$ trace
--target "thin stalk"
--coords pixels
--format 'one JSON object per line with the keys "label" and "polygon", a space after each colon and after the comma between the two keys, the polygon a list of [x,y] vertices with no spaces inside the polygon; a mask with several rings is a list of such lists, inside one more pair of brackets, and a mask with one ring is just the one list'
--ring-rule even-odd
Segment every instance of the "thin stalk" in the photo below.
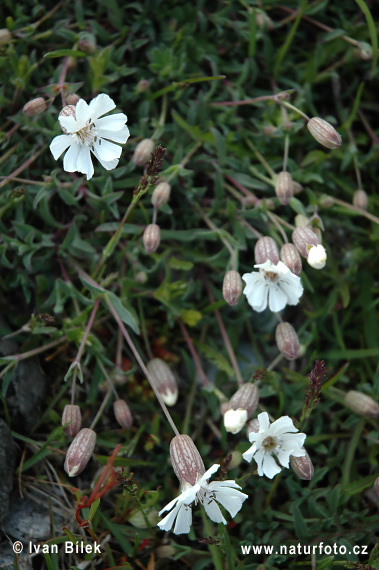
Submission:
{"label": "thin stalk", "polygon": [[226,174],[225,176],[233,185],[234,186],[249,198],[251,199],[255,207],[257,204],[260,200],[252,193],[239,182],[234,178],[230,175]]}
{"label": "thin stalk", "polygon": [[288,164],[289,146],[290,139],[288,134],[285,135],[284,150],[283,163],[283,167],[282,167],[284,172],[287,171]]}
{"label": "thin stalk", "polygon": [[[220,551],[219,546],[215,545],[208,544],[208,548],[210,553],[212,557],[213,565],[215,570],[224,570],[223,558]],[[201,512],[203,520],[204,535],[211,537],[213,534],[212,528],[209,520],[203,508],[202,507]]]}
{"label": "thin stalk", "polygon": [[103,364],[99,359],[97,362],[109,385],[109,390],[110,388],[113,392],[116,399],[117,400],[119,400],[120,399],[113,382],[106,370]]}
{"label": "thin stalk", "polygon": [[185,326],[180,318],[178,321],[184,337],[187,343],[188,347],[190,351],[195,364],[195,366],[200,376],[203,385],[206,387],[212,386],[206,375],[203,369],[198,355],[193,344],[191,339]]}
{"label": "thin stalk", "polygon": [[57,346],[61,344],[67,340],[67,336],[65,335],[60,338],[50,342],[42,346],[28,351],[23,353],[11,355],[6,358],[10,360],[13,359],[19,362],[26,359],[30,358]]}
{"label": "thin stalk", "polygon": [[346,485],[349,481],[351,473],[352,464],[354,459],[356,448],[362,436],[362,431],[364,426],[365,420],[364,418],[361,418],[357,424],[352,437],[349,441],[345,454],[345,458],[342,470],[342,485]]}
{"label": "thin stalk", "polygon": [[276,174],[269,164],[267,162],[263,156],[256,148],[254,144],[248,139],[245,140],[247,144],[255,154],[258,159],[264,167],[272,179],[276,179]]}
{"label": "thin stalk", "polygon": [[276,100],[277,103],[293,111],[294,111],[304,118],[307,122],[310,120],[310,117],[293,105],[279,98],[279,99]]}
{"label": "thin stalk", "polygon": [[266,213],[270,219],[274,224],[277,228],[281,234],[285,243],[288,243],[288,239],[286,234],[280,224],[278,223],[277,216],[273,215],[271,212],[267,211]]}
{"label": "thin stalk", "polygon": [[355,206],[337,198],[333,196],[332,198],[334,202],[346,208],[356,212],[372,221],[377,224],[379,224],[379,218],[368,212],[359,208],[355,207]]}
{"label": "thin stalk", "polygon": [[228,250],[230,253],[232,261],[232,265],[233,269],[235,268],[236,264],[236,255],[235,251],[226,239],[221,236],[219,228],[209,219],[203,211],[200,206],[197,206],[197,210],[204,221],[208,226],[210,229],[217,233],[219,238]]}
{"label": "thin stalk", "polygon": [[100,418],[107,403],[108,399],[111,394],[112,390],[112,386],[110,387],[109,387],[105,395],[96,415],[89,428],[93,430],[96,424]]}
{"label": "thin stalk", "polygon": [[4,178],[0,184],[0,188],[2,188],[8,181],[13,180],[13,178],[19,176],[17,175],[23,171],[23,170],[29,166],[37,159],[40,154],[46,150],[47,146],[48,145],[44,145],[43,147],[36,152],[20,166],[16,169],[9,175]]}
{"label": "thin stalk", "polygon": [[258,239],[264,236],[262,234],[247,222],[247,221],[243,219],[242,218],[241,223],[250,230],[257,239]]}
{"label": "thin stalk", "polygon": [[165,404],[162,399],[160,394],[155,385],[154,381],[150,375],[134,344],[124,325],[116,311],[110,301],[105,297],[105,301],[109,309],[116,321],[125,339],[133,353],[137,361],[150,384],[151,387],[160,404],[168,422],[176,435],[180,435],[170,414]]}
{"label": "thin stalk", "polygon": [[268,371],[269,371],[273,370],[276,366],[284,357],[285,356],[281,353],[279,353],[274,359],[271,363],[266,369]]}

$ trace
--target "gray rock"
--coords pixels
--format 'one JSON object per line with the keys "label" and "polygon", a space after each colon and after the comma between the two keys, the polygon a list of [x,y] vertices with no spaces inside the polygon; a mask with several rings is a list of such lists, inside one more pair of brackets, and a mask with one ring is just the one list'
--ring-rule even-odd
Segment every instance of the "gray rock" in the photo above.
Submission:
{"label": "gray rock", "polygon": [[8,511],[9,503],[9,496],[12,489],[13,475],[16,463],[16,456],[17,450],[10,431],[6,423],[0,418],[0,523],[2,522]]}
{"label": "gray rock", "polygon": [[37,421],[40,415],[40,407],[44,401],[46,390],[46,379],[45,375],[35,360],[28,359],[19,363],[17,367],[13,378],[8,388],[6,396],[7,403],[13,427],[22,433],[29,432]]}
{"label": "gray rock", "polygon": [[[50,516],[48,508],[42,503],[38,503],[34,500],[27,498],[22,499],[16,494],[12,494],[10,508],[8,515],[3,522],[2,527],[5,532],[14,539],[26,543],[30,541],[36,543],[50,538],[52,533]],[[55,525],[58,527],[63,521],[55,515]]]}
{"label": "gray rock", "polygon": [[[13,570],[14,564],[15,555],[13,551],[12,545],[8,542],[0,543],[0,566],[1,570]],[[23,570],[33,570],[31,564],[28,560],[27,562],[28,556],[27,552],[22,552],[19,556],[19,563],[18,567]]]}

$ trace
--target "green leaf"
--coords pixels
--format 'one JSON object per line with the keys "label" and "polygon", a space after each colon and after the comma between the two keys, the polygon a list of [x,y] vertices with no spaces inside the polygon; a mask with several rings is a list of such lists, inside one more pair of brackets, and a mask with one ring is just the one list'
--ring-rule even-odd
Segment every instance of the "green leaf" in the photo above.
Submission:
{"label": "green leaf", "polygon": [[379,472],[362,478],[342,486],[342,490],[345,495],[354,495],[362,492],[366,489],[373,486],[375,481],[378,476],[379,478]]}
{"label": "green leaf", "polygon": [[88,57],[88,54],[84,52],[77,50],[65,49],[61,49],[59,50],[55,50],[47,53],[42,57],[49,58],[55,58],[68,56],[73,57]]}
{"label": "green leaf", "polygon": [[107,291],[104,296],[113,307],[122,321],[126,324],[137,334],[139,334],[139,328],[137,322],[135,318],[132,314],[123,304],[119,298],[113,292]]}

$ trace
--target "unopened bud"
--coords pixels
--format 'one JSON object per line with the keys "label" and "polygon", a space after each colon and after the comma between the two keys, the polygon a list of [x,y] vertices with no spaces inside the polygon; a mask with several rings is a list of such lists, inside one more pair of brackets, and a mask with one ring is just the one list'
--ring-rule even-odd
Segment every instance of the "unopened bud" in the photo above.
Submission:
{"label": "unopened bud", "polygon": [[66,424],[70,422],[63,430],[64,434],[68,437],[72,438],[76,436],[80,430],[81,424],[81,412],[79,406],[75,405],[65,405],[62,416],[62,425]]}
{"label": "unopened bud", "polygon": [[159,519],[158,511],[156,509],[152,509],[146,513],[141,511],[140,509],[133,509],[129,515],[127,520],[132,526],[139,529],[143,529],[150,528],[156,525]]}
{"label": "unopened bud", "polygon": [[143,242],[145,250],[148,254],[153,253],[158,249],[160,242],[160,227],[156,224],[152,223],[147,226],[144,231],[143,236]]}
{"label": "unopened bud", "polygon": [[136,89],[138,93],[142,93],[146,92],[149,88],[150,85],[148,80],[144,79],[141,79],[138,83],[136,87]]}
{"label": "unopened bud", "polygon": [[302,214],[298,214],[295,216],[294,223],[295,227],[307,227],[309,223],[309,218],[306,216]]}
{"label": "unopened bud", "polygon": [[325,248],[320,244],[316,246],[310,246],[308,254],[307,261],[309,265],[316,269],[321,269],[325,267],[327,256]]}
{"label": "unopened bud", "polygon": [[310,227],[298,227],[293,231],[292,236],[292,240],[294,244],[299,252],[303,257],[308,258],[309,246],[316,246],[320,244],[320,241],[316,235]]}
{"label": "unopened bud", "polygon": [[239,409],[229,409],[225,412],[224,417],[224,424],[226,431],[235,434],[239,433],[245,424],[248,418],[248,414],[246,409],[237,408]]}
{"label": "unopened bud", "polygon": [[279,261],[279,252],[278,247],[276,243],[270,236],[265,236],[258,239],[254,249],[255,261],[256,264],[262,264],[269,260],[275,265],[277,265]]}
{"label": "unopened bud", "polygon": [[235,469],[235,468],[239,467],[242,462],[242,454],[239,450],[236,450],[232,451],[230,455],[231,455],[230,461],[227,463],[226,468],[229,470]]}
{"label": "unopened bud", "polygon": [[289,268],[291,272],[298,276],[301,274],[302,268],[302,263],[300,255],[294,244],[287,243],[282,246],[280,253],[280,260]]}
{"label": "unopened bud", "polygon": [[200,477],[205,473],[205,469],[203,461],[192,439],[188,435],[182,434],[173,438],[170,444],[170,455],[173,468],[176,475],[181,483],[182,485],[186,482],[193,486],[195,485],[199,477]]}
{"label": "unopened bud", "polygon": [[284,355],[286,359],[290,360],[294,360],[298,355],[300,347],[298,337],[295,330],[291,324],[287,322],[282,322],[277,325],[275,333],[275,337],[277,346],[280,352]]}
{"label": "unopened bud", "polygon": [[293,190],[294,194],[298,194],[302,192],[303,190],[303,186],[299,183],[298,182],[293,180],[292,182],[293,186]]}
{"label": "unopened bud", "polygon": [[114,413],[116,420],[121,427],[128,429],[132,426],[132,416],[128,405],[124,399],[119,399],[114,401],[113,405]]}
{"label": "unopened bud", "polygon": [[167,203],[169,199],[171,190],[171,185],[166,182],[160,182],[155,188],[152,194],[151,198],[151,202],[155,207],[159,207]]}
{"label": "unopened bud", "polygon": [[319,201],[319,205],[323,208],[331,208],[334,204],[335,203],[333,197],[332,197],[328,195],[324,194],[320,197]]}
{"label": "unopened bud", "polygon": [[146,367],[162,398],[166,405],[172,406],[176,403],[178,396],[178,389],[177,382],[174,375],[168,365],[161,358],[154,358],[148,362]]}
{"label": "unopened bud", "polygon": [[247,412],[247,419],[250,419],[256,410],[259,400],[259,390],[257,385],[253,383],[246,383],[242,385],[232,397],[229,402],[230,408],[235,410],[240,409],[245,409]]}
{"label": "unopened bud", "polygon": [[277,127],[276,127],[273,125],[264,125],[262,128],[262,130],[266,136],[272,136],[277,131]]}
{"label": "unopened bud", "polygon": [[88,54],[92,54],[95,53],[96,49],[97,49],[95,37],[93,34],[86,32],[82,32],[79,37],[78,45],[78,49]]}
{"label": "unopened bud", "polygon": [[367,210],[368,206],[368,197],[366,193],[363,189],[359,189],[354,192],[353,199],[353,205],[357,208],[359,208],[363,210]]}
{"label": "unopened bud", "polygon": [[305,452],[305,456],[298,457],[290,456],[290,464],[292,468],[298,477],[303,480],[312,480],[314,473],[314,467],[312,462],[307,452],[303,446],[302,448]]}
{"label": "unopened bud", "polygon": [[353,50],[353,52],[356,58],[364,61],[368,61],[372,59],[372,49],[370,45],[366,42],[359,42],[359,47]]}
{"label": "unopened bud", "polygon": [[227,303],[231,306],[235,306],[238,302],[240,298],[242,293],[243,285],[242,280],[240,275],[237,271],[233,270],[229,270],[224,276],[223,285],[222,289],[223,297]]}
{"label": "unopened bud", "polygon": [[[76,109],[74,105],[66,105],[60,112],[58,118],[61,117],[74,116],[72,117],[76,118]],[[61,123],[61,128],[63,132],[63,133],[67,134],[67,130]]]}
{"label": "unopened bud", "polygon": [[340,135],[332,125],[323,119],[317,117],[313,117],[308,121],[307,126],[309,131],[316,141],[327,148],[332,149],[336,149],[341,145],[342,139]]}
{"label": "unopened bud", "polygon": [[71,444],[67,452],[64,467],[67,474],[71,477],[78,475],[83,471],[92,455],[96,442],[96,433],[91,429],[87,428],[83,428],[78,433]]}
{"label": "unopened bud", "polygon": [[264,12],[256,12],[255,18],[257,26],[264,29],[270,30],[274,29],[274,25],[273,22],[269,16]]}
{"label": "unopened bud", "polygon": [[247,438],[251,432],[258,433],[260,428],[259,420],[256,418],[249,420],[246,429]]}
{"label": "unopened bud", "polygon": [[355,412],[360,415],[368,417],[379,417],[379,407],[377,403],[369,396],[361,392],[353,390],[349,390],[345,396],[344,401],[345,405],[347,406]]}
{"label": "unopened bud", "polygon": [[275,192],[279,200],[282,205],[287,205],[294,194],[292,177],[290,173],[285,171],[281,171],[277,176],[275,188]]}
{"label": "unopened bud", "polygon": [[67,92],[66,101],[67,105],[73,106],[77,106],[76,105],[80,98],[80,96],[75,93],[73,93],[69,92],[68,94]]}
{"label": "unopened bud", "polygon": [[4,28],[0,29],[0,45],[4,45],[10,42],[12,38],[12,34],[11,33],[8,29]]}
{"label": "unopened bud", "polygon": [[147,138],[142,140],[138,143],[133,155],[132,160],[136,166],[142,166],[146,164],[150,159],[155,147],[153,140]]}
{"label": "unopened bud", "polygon": [[176,553],[177,552],[176,548],[172,545],[166,544],[168,545],[162,545],[156,548],[155,551],[157,558],[168,558],[173,557]]}
{"label": "unopened bud", "polygon": [[28,116],[35,116],[45,111],[47,107],[45,101],[42,97],[38,97],[38,98],[33,99],[26,103],[23,108],[23,113]]}

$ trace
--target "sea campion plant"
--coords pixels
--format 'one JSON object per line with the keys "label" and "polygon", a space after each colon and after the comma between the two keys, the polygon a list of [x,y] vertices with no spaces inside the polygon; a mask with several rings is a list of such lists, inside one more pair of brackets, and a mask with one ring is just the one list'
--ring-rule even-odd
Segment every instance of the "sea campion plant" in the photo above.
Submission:
{"label": "sea campion plant", "polygon": [[[14,452],[18,470],[1,476],[0,495],[8,503],[12,480],[21,497],[40,496],[60,514],[49,537],[33,535],[32,540],[47,545],[84,539],[101,544],[102,554],[67,559],[63,551],[32,563],[54,567],[117,567],[268,568],[300,566],[378,567],[377,522],[379,377],[377,364],[379,328],[375,312],[378,275],[374,246],[377,241],[376,159],[379,135],[376,129],[374,81],[378,73],[378,42],[370,3],[361,0],[342,7],[329,3],[209,2],[146,2],[141,3],[59,3],[47,11],[36,3],[5,3],[0,33],[0,61],[3,83],[0,95],[0,353],[2,441],[16,440],[21,454],[0,447],[0,458]],[[339,551],[289,554],[279,548],[322,543]],[[6,511],[0,504],[0,522],[14,541]],[[273,546],[272,554],[246,553],[253,546]]]}

